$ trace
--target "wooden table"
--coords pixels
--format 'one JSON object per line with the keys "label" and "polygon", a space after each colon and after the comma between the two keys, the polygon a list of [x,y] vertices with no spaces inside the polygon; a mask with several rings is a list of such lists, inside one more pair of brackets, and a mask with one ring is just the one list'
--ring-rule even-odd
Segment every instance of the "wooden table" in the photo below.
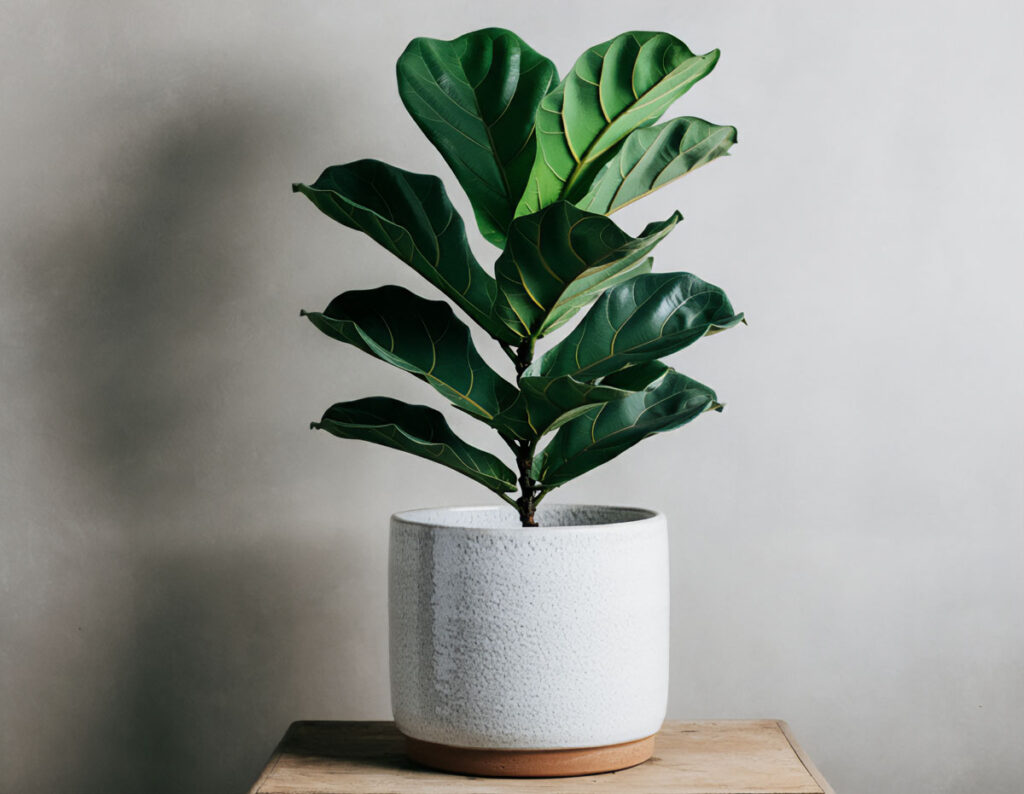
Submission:
{"label": "wooden table", "polygon": [[293,722],[249,794],[446,794],[451,791],[484,794],[552,792],[639,792],[653,794],[835,794],[795,741],[784,722],[773,720],[730,721],[666,722],[657,738],[654,758],[644,764],[618,772],[578,778],[518,779],[476,778],[430,771],[405,759],[402,738],[391,722]]}

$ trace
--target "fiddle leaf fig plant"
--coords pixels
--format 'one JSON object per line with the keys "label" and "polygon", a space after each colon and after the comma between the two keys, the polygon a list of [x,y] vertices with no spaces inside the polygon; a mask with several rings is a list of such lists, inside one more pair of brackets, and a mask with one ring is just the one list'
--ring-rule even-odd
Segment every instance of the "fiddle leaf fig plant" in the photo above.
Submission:
{"label": "fiddle leaf fig plant", "polygon": [[[500,250],[491,273],[474,257],[463,224],[440,179],[368,159],[327,168],[314,183],[293,185],[329,218],[366,234],[419,273],[449,300],[429,300],[398,286],[344,292],[320,312],[301,312],[323,333],[408,372],[431,386],[455,407],[493,428],[514,455],[515,467],[457,437],[440,411],[382,396],[334,404],[313,427],[341,437],[371,441],[432,460],[476,480],[517,509],[522,526],[535,526],[535,508],[550,491],[610,460],[650,435],[680,427],[706,412],[723,408],[712,389],[672,369],[660,359],[743,321],[721,289],[687,272],[653,272],[652,251],[683,220],[678,211],[631,236],[607,216],[730,151],[737,130],[688,116],[657,123],[668,108],[716,66],[718,50],[699,56],[667,32],[628,32],[587,50],[561,81],[552,62],[509,31],[491,27],[447,41],[418,38],[409,44],[397,63],[399,95],[413,119],[449,165],[469,200],[482,236]],[[513,376],[506,378],[486,363],[451,303],[488,335],[510,359]],[[540,353],[536,343],[590,306],[579,322],[561,341]]]}

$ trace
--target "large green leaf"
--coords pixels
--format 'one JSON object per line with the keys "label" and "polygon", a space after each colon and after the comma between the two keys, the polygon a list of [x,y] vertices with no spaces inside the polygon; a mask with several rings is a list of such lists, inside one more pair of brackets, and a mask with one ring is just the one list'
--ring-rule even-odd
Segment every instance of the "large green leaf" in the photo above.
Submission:
{"label": "large green leaf", "polygon": [[654,124],[671,104],[714,68],[719,56],[718,50],[697,56],[681,41],[667,33],[649,32],[629,32],[591,48],[578,59],[571,73],[543,99],[537,114],[537,155],[523,196],[516,210],[517,215],[529,214],[561,198],[573,201],[583,198],[600,169],[615,152],[616,148],[633,130]]}
{"label": "large green leaf", "polygon": [[561,427],[550,443],[534,461],[533,477],[541,482],[544,488],[556,487],[610,460],[648,436],[676,428],[692,420],[708,409],[720,409],[713,390],[673,370],[669,370],[645,390],[592,409]]}
{"label": "large green leaf", "polygon": [[344,225],[364,232],[428,279],[494,337],[512,343],[517,337],[491,314],[496,290],[494,279],[480,266],[469,248],[462,219],[452,205],[438,177],[409,172],[375,160],[361,160],[350,164],[328,167],[312,185],[294,184],[293,190],[304,194],[325,214]]}
{"label": "large green leaf", "polygon": [[537,338],[556,328],[605,289],[634,275],[638,268],[650,266],[644,259],[658,242],[672,230],[681,217],[677,212],[663,222],[649,224],[636,239],[631,237],[605,216],[582,211],[565,201],[559,201],[531,215],[515,219],[510,227],[507,247],[494,265],[499,289],[494,313],[520,336]]}
{"label": "large green leaf", "polygon": [[[589,304],[605,290],[625,282],[636,276],[652,272],[654,259],[650,257],[637,263],[620,262],[617,266],[605,269],[599,269],[586,273],[571,283],[548,317],[543,327],[543,333],[548,334],[565,324],[580,310]],[[658,224],[650,224],[649,229]]]}
{"label": "large green leaf", "polygon": [[366,440],[429,459],[460,472],[498,493],[513,491],[516,486],[516,475],[495,456],[468,444],[455,435],[440,412],[426,406],[412,405],[386,397],[372,397],[336,404],[327,410],[320,422],[311,423],[312,428],[325,430],[339,437]]}
{"label": "large green leaf", "polygon": [[535,440],[580,415],[591,407],[629,396],[635,389],[628,390],[614,386],[585,383],[568,376],[553,377],[531,376],[521,378],[519,382],[519,393],[514,401],[492,420],[493,426],[517,438]]}
{"label": "large green leaf", "polygon": [[331,337],[351,344],[426,381],[458,407],[483,419],[490,419],[518,395],[515,387],[503,379],[486,364],[475,349],[468,327],[459,320],[446,302],[426,300],[398,286],[385,286],[376,289],[346,292],[334,299],[323,312],[304,313],[316,327]]}
{"label": "large green leaf", "polygon": [[723,290],[688,273],[653,273],[638,276],[605,292],[568,336],[534,363],[526,373],[549,376],[568,375],[589,381],[636,363],[666,356],[691,344],[707,334],[733,327],[744,319],[742,314],[736,314]]}
{"label": "large green leaf", "polygon": [[735,127],[714,125],[700,119],[683,117],[652,127],[637,129],[628,136],[613,156],[598,173],[585,196],[577,202],[577,206],[588,211],[609,214],[709,162],[726,154],[738,138]]}
{"label": "large green leaf", "polygon": [[414,39],[399,58],[397,66],[399,93],[410,115],[447,161],[470,199],[478,224],[485,238],[499,247],[504,247],[507,229],[526,184],[535,156],[534,118],[540,101],[558,81],[555,66],[510,31],[491,28],[463,35],[451,41],[423,38]]}

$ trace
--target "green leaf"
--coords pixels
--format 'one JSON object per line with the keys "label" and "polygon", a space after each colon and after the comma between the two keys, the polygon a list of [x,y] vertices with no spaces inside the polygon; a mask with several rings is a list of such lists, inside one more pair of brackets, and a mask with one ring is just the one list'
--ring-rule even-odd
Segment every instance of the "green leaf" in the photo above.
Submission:
{"label": "green leaf", "polygon": [[411,116],[451,167],[470,200],[482,235],[500,248],[504,246],[507,229],[526,184],[536,154],[534,120],[539,102],[559,80],[554,65],[510,31],[491,28],[463,35],[451,41],[423,38],[414,39],[399,58],[397,66],[399,93]]}
{"label": "green leaf", "polygon": [[568,376],[554,377],[531,376],[521,378],[519,382],[519,393],[515,401],[493,419],[493,426],[517,438],[535,440],[575,418],[594,406],[629,396],[635,389],[628,390],[614,386],[585,383]]}
{"label": "green leaf", "polygon": [[366,440],[429,459],[460,472],[498,493],[510,492],[516,489],[516,475],[495,456],[468,444],[455,435],[440,412],[426,406],[412,405],[386,397],[372,397],[336,404],[327,410],[320,422],[311,424],[312,428],[325,430],[339,437]]}
{"label": "green leaf", "polygon": [[532,213],[560,199],[577,200],[585,195],[601,167],[615,154],[616,148],[633,130],[654,124],[670,105],[713,69],[719,57],[718,49],[701,56],[693,54],[682,41],[664,32],[629,32],[591,48],[578,59],[571,73],[543,99],[537,114],[537,154],[526,189],[516,211],[517,216]]}
{"label": "green leaf", "polygon": [[658,380],[672,368],[660,361],[652,360],[630,366],[601,378],[598,382],[602,385],[610,386],[632,392],[642,391]]}
{"label": "green leaf", "polygon": [[[549,334],[569,321],[578,312],[606,290],[629,280],[636,276],[651,272],[654,262],[653,258],[648,258],[636,263],[629,261],[622,261],[613,267],[586,273],[571,283],[549,315],[543,327],[543,334]],[[652,224],[647,228],[652,228],[658,224]]]}
{"label": "green leaf", "polygon": [[325,214],[344,225],[364,232],[430,281],[495,338],[508,342],[516,341],[515,335],[492,314],[496,288],[494,280],[474,258],[467,241],[463,221],[450,202],[441,182],[437,177],[412,173],[375,160],[361,160],[350,164],[328,167],[311,186],[295,183],[293,190],[304,194]]}
{"label": "green leaf", "polygon": [[526,373],[549,376],[566,375],[589,381],[636,363],[663,357],[686,347],[707,334],[733,327],[743,320],[743,314],[736,314],[723,290],[688,273],[652,273],[638,276],[605,292],[571,333],[534,363]]}
{"label": "green leaf", "polygon": [[612,157],[597,174],[587,193],[577,204],[580,208],[604,214],[609,214],[709,162],[726,154],[738,138],[735,127],[713,125],[700,119],[683,117],[653,127],[638,129],[630,134]]}
{"label": "green leaf", "polygon": [[610,460],[648,436],[676,428],[692,420],[709,409],[720,409],[713,390],[673,370],[669,370],[645,390],[592,409],[561,427],[550,443],[535,460],[532,475],[547,489],[556,487]]}
{"label": "green leaf", "polygon": [[323,312],[303,313],[318,328],[329,336],[357,347],[424,380],[458,407],[476,416],[491,419],[518,394],[516,388],[503,379],[483,361],[473,344],[469,329],[459,320],[446,302],[426,300],[401,287],[385,286],[377,289],[346,292],[334,299]]}
{"label": "green leaf", "polygon": [[515,219],[510,228],[507,246],[494,266],[499,290],[494,312],[519,336],[537,338],[558,327],[605,289],[636,274],[637,269],[650,266],[644,257],[672,230],[682,217],[676,212],[664,222],[649,224],[636,239],[629,236],[605,216],[581,211],[566,201],[559,201],[531,215]]}

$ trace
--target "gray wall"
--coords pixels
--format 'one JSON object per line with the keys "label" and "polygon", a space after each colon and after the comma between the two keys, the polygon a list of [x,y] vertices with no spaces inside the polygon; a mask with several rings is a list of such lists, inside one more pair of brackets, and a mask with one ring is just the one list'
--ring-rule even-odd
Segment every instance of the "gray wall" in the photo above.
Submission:
{"label": "gray wall", "polygon": [[[627,28],[669,29],[700,50],[722,47],[721,65],[676,110],[740,127],[736,153],[621,214],[629,231],[680,208],[687,220],[659,249],[661,269],[690,269],[726,288],[751,325],[708,340],[673,359],[682,370],[717,387],[729,410],[646,444],[558,493],[560,499],[659,506],[673,524],[673,718],[784,717],[840,792],[1017,792],[1024,772],[1018,714],[1024,703],[1022,373],[1022,144],[1020,5],[1008,3],[655,2],[375,3],[77,3],[4,4],[0,32],[3,179],[0,287],[0,582],[1,790],[14,792],[241,792],[291,719],[386,718],[386,516],[404,507],[488,501],[479,486],[414,458],[304,429],[331,402],[379,392],[440,406],[441,399],[422,384],[321,336],[297,315],[347,289],[397,282],[435,298],[435,291],[369,241],[330,222],[288,188],[331,164],[369,156],[448,177],[444,165],[399,105],[392,63],[413,35],[448,37],[493,23],[514,29],[566,70],[578,52]],[[453,425],[479,444],[492,440],[458,414]]]}

